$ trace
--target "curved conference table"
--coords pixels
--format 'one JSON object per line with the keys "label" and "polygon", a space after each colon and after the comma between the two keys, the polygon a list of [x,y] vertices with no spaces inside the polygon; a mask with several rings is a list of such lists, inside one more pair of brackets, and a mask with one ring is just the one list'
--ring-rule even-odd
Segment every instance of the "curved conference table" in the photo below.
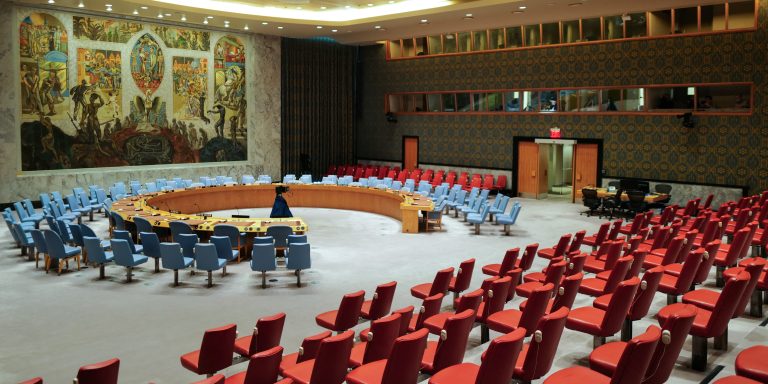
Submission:
{"label": "curved conference table", "polygon": [[[155,228],[168,228],[171,221],[184,221],[197,231],[212,231],[216,224],[234,225],[242,232],[257,235],[265,233],[268,227],[278,225],[288,225],[297,233],[305,233],[309,226],[300,218],[247,218],[213,217],[200,214],[206,212],[252,208],[271,208],[275,198],[275,187],[285,184],[262,184],[258,185],[240,185],[205,187],[146,194],[124,198],[113,203],[112,209],[126,221],[133,222],[133,216],[145,217]],[[371,188],[313,184],[291,184],[289,192],[283,194],[290,207],[309,207],[354,210],[379,214],[391,217],[402,222],[402,233],[417,233],[419,229],[419,211],[430,211],[435,207],[431,199],[415,194],[404,194],[396,191]]]}

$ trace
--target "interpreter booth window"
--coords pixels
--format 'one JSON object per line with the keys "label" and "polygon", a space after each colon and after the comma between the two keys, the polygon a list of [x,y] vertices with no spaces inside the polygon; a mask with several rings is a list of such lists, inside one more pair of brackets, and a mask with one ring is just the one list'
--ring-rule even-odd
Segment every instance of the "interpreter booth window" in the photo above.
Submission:
{"label": "interpreter booth window", "polygon": [[402,53],[401,44],[400,40],[392,40],[394,41],[389,41],[389,50],[390,58],[398,58],[402,57]]}
{"label": "interpreter booth window", "polygon": [[598,91],[593,89],[581,89],[578,93],[578,110],[582,112],[595,112],[599,111]]}
{"label": "interpreter booth window", "polygon": [[424,94],[414,94],[413,97],[414,112],[422,112],[426,111],[426,95]]}
{"label": "interpreter booth window", "polygon": [[474,38],[474,42],[473,51],[483,51],[488,49],[488,37],[487,30],[483,30],[477,31],[472,32]]}
{"label": "interpreter booth window", "polygon": [[647,36],[647,18],[646,13],[635,13],[629,14],[624,18],[630,20],[625,20],[626,38],[636,38],[643,37]]}
{"label": "interpreter booth window", "polygon": [[728,30],[737,29],[751,28],[755,27],[755,4],[754,0],[750,0],[746,1],[728,2]]}
{"label": "interpreter booth window", "polygon": [[751,93],[751,86],[747,85],[720,85],[716,86],[700,86],[696,87],[696,93],[697,103],[696,110],[700,112],[726,112],[749,113],[751,105],[750,99]]}
{"label": "interpreter booth window", "polygon": [[470,93],[458,93],[456,94],[457,106],[457,111],[460,112],[467,112],[471,111],[471,98]]}
{"label": "interpreter booth window", "polygon": [[436,36],[429,36],[428,39],[428,54],[431,55],[442,54],[443,52],[441,37],[442,36],[438,35]]}
{"label": "interpreter booth window", "polygon": [[451,53],[455,53],[458,51],[456,34],[446,34],[445,36],[444,34],[443,47],[444,53],[448,54]]}
{"label": "interpreter booth window", "polygon": [[688,110],[693,110],[694,91],[694,87],[656,87],[652,88],[647,88],[649,103],[649,111],[665,111]]}
{"label": "interpreter booth window", "polygon": [[700,7],[700,13],[701,11],[700,20],[701,26],[700,30],[703,32],[718,31],[722,31],[726,29],[726,9],[725,4],[716,4],[712,5],[705,5]]}
{"label": "interpreter booth window", "polygon": [[592,18],[590,19],[582,19],[582,41],[596,41],[602,39],[601,32],[601,18]]}
{"label": "interpreter booth window", "polygon": [[538,24],[525,26],[524,25],[525,46],[540,46],[540,25]]}
{"label": "interpreter booth window", "polygon": [[442,111],[441,104],[441,95],[439,94],[428,94],[427,97],[427,107],[429,112],[440,112]]}
{"label": "interpreter booth window", "polygon": [[548,91],[540,91],[540,112],[558,112],[558,92],[554,90]]}
{"label": "interpreter booth window", "polygon": [[669,35],[671,32],[671,26],[672,14],[671,10],[662,10],[658,11],[650,12],[650,26],[651,36],[660,36]]}
{"label": "interpreter booth window", "polygon": [[447,94],[442,94],[442,98],[443,112],[455,112],[456,110],[456,102],[455,97],[456,95],[452,93],[445,93]]}
{"label": "interpreter booth window", "polygon": [[624,35],[622,15],[612,16],[604,17],[604,39],[608,40],[617,39],[623,39]]}
{"label": "interpreter booth window", "polygon": [[523,37],[522,28],[519,26],[512,27],[506,28],[506,43],[508,48],[523,47]]}
{"label": "interpreter booth window", "polygon": [[489,30],[489,44],[488,48],[493,50],[497,49],[501,49],[505,48],[504,33],[504,29],[493,29]]}
{"label": "interpreter booth window", "polygon": [[542,24],[542,45],[551,45],[560,43],[560,31],[559,22],[549,23]]}
{"label": "interpreter booth window", "polygon": [[[578,99],[578,91],[574,90],[560,90],[559,93],[558,107],[557,110],[564,112],[575,112],[579,110]],[[543,106],[546,104],[542,104]],[[544,108],[541,109],[544,110]]]}
{"label": "interpreter booth window", "polygon": [[601,111],[610,112],[635,112],[643,110],[643,90],[640,88],[629,88],[627,89],[606,89],[601,91]]}
{"label": "interpreter booth window", "polygon": [[518,91],[512,91],[504,93],[504,111],[509,112],[517,112],[521,111],[521,96],[522,92]]}
{"label": "interpreter booth window", "polygon": [[470,52],[471,48],[471,33],[469,32],[462,32],[458,33],[458,51],[461,52]]}
{"label": "interpreter booth window", "polygon": [[404,39],[402,40],[403,48],[402,46],[403,57],[413,57],[416,55],[415,48],[415,44],[413,38],[408,38],[410,39]]}
{"label": "interpreter booth window", "polygon": [[407,94],[406,95],[402,95],[402,99],[403,109],[404,112],[414,112],[413,97],[413,95]]}
{"label": "interpreter booth window", "polygon": [[690,7],[686,8],[681,8],[675,9],[675,27],[673,32],[676,34],[687,34],[694,33],[698,32],[698,7]]}
{"label": "interpreter booth window", "polygon": [[416,38],[415,39],[415,55],[418,56],[422,56],[426,55],[427,51],[427,38],[425,37],[418,37]]}
{"label": "interpreter booth window", "polygon": [[523,99],[523,111],[528,112],[535,112],[539,110],[539,97],[538,92],[534,91],[522,91]]}
{"label": "interpreter booth window", "polygon": [[396,113],[403,112],[404,112],[403,105],[402,95],[389,95],[388,98],[388,112]]}
{"label": "interpreter booth window", "polygon": [[562,22],[562,43],[575,43],[581,41],[580,32],[580,20],[571,20]]}

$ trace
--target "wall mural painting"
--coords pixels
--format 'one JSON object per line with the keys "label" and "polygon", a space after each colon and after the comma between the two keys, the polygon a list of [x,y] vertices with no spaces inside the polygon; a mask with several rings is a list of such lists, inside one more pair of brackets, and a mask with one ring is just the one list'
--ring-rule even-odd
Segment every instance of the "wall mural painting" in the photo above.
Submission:
{"label": "wall mural painting", "polygon": [[210,33],[208,32],[163,26],[156,26],[151,29],[158,35],[168,48],[204,51],[210,51]]}
{"label": "wall mural painting", "polygon": [[[71,17],[75,36],[76,56],[70,62],[67,56],[69,42],[65,26],[52,15],[33,13],[21,20],[19,50],[22,123],[21,128],[22,171],[247,160],[245,117],[244,46],[237,38],[229,36],[221,39],[212,53],[210,49],[210,33],[152,26],[159,39],[148,33],[135,35],[143,28],[141,24],[76,16]],[[114,46],[109,50],[95,48],[90,41],[125,43],[135,39],[135,45]],[[165,57],[164,48],[189,50],[192,57]],[[76,67],[77,78],[67,82],[68,64]],[[173,81],[163,81],[166,65],[172,65]],[[121,71],[123,58],[129,60],[130,77]],[[138,90],[127,93],[123,81],[132,81]],[[214,59],[215,79],[209,78],[209,63]]]}
{"label": "wall mural painting", "polygon": [[73,30],[75,38],[83,40],[103,41],[107,42],[124,43],[128,42],[132,35],[140,31],[143,27],[142,23],[128,22],[88,17],[73,16]]}

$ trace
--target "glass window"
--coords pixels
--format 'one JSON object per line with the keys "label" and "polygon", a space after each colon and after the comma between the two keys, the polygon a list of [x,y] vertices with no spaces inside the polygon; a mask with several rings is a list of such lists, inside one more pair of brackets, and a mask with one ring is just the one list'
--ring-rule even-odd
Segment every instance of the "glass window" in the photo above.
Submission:
{"label": "glass window", "polygon": [[457,51],[457,43],[456,34],[445,34],[444,37],[443,44],[444,44],[443,48],[445,53],[456,53]]}
{"label": "glass window", "polygon": [[451,93],[444,93],[446,94],[442,94],[442,99],[443,111],[446,112],[454,112],[456,111],[456,107],[455,94]]}
{"label": "glass window", "polygon": [[726,26],[725,8],[725,4],[716,4],[714,5],[709,5],[701,6],[700,10],[701,14],[701,31],[705,32],[708,31],[718,31],[725,30]]}
{"label": "glass window", "polygon": [[474,38],[474,42],[473,51],[482,51],[488,49],[488,37],[487,30],[483,30],[477,31],[472,32]]}
{"label": "glass window", "polygon": [[498,111],[503,111],[503,104],[502,93],[498,92],[488,93],[486,97],[489,111],[497,112]]}
{"label": "glass window", "polygon": [[694,91],[693,87],[655,87],[653,88],[647,88],[648,92],[648,97],[650,101],[649,110],[652,111],[677,110],[693,110],[693,97]]}
{"label": "glass window", "polygon": [[659,10],[661,11],[650,12],[650,24],[651,36],[660,36],[667,35],[671,33],[671,10]]}
{"label": "glass window", "polygon": [[540,91],[540,104],[542,112],[555,112],[559,109],[557,108],[558,102],[558,92],[554,90],[548,91]]}
{"label": "glass window", "polygon": [[391,93],[388,97],[388,112],[396,113],[405,111],[403,109],[403,104],[402,95],[392,94]]}
{"label": "glass window", "polygon": [[717,85],[715,86],[702,86],[696,87],[697,111],[708,112],[741,112],[748,113],[750,109],[751,85]]}
{"label": "glass window", "polygon": [[402,57],[401,44],[400,40],[392,40],[394,41],[389,41],[389,52],[390,58],[398,58]]}
{"label": "glass window", "polygon": [[687,8],[683,8],[675,9],[675,27],[673,32],[676,34],[683,34],[694,33],[698,32],[698,7],[689,7]]}
{"label": "glass window", "polygon": [[467,112],[471,111],[471,102],[470,93],[456,93],[457,105],[458,106],[457,111],[462,112]]}
{"label": "glass window", "polygon": [[415,110],[413,103],[413,95],[411,94],[407,94],[402,96],[403,107],[403,111],[406,112],[414,112]]}
{"label": "glass window", "polygon": [[524,31],[525,37],[524,41],[526,46],[540,46],[540,24],[530,25],[524,27]]}
{"label": "glass window", "polygon": [[583,89],[578,92],[579,111],[584,112],[595,112],[599,111],[598,90]]}
{"label": "glass window", "polygon": [[546,45],[559,44],[560,40],[559,23],[555,22],[556,23],[548,23],[542,24],[542,45]]}
{"label": "glass window", "polygon": [[728,19],[727,28],[732,29],[753,28],[755,25],[755,2],[752,0],[746,1],[736,1],[728,3]]}
{"label": "glass window", "polygon": [[471,48],[471,36],[470,32],[460,32],[462,33],[458,33],[458,52],[469,52]]}
{"label": "glass window", "polygon": [[522,40],[523,40],[521,27],[517,26],[515,27],[506,28],[506,41],[507,47],[513,48],[514,47],[523,47]]}
{"label": "glass window", "polygon": [[622,104],[625,111],[641,111],[645,110],[645,103],[644,99],[645,93],[643,88],[629,88],[623,90],[622,93],[623,95]]}
{"label": "glass window", "polygon": [[439,94],[427,94],[427,103],[428,111],[431,112],[441,112],[441,95]]}
{"label": "glass window", "polygon": [[472,95],[473,101],[472,110],[478,112],[488,111],[486,96],[488,94],[482,93],[473,93]]}
{"label": "glass window", "polygon": [[593,18],[591,19],[582,19],[582,41],[592,41],[601,40],[601,22],[600,18]]}
{"label": "glass window", "polygon": [[626,25],[626,38],[632,38],[643,37],[647,36],[647,18],[646,13],[635,13],[627,15],[628,20],[625,21]]}
{"label": "glass window", "polygon": [[422,112],[426,111],[426,95],[424,94],[415,94],[414,97],[414,112]]}
{"label": "glass window", "polygon": [[402,56],[405,57],[411,57],[415,56],[415,51],[414,40],[411,38],[407,39],[402,39],[403,49],[402,47],[403,52]]}
{"label": "glass window", "polygon": [[415,38],[415,55],[418,56],[424,56],[427,52],[427,38],[425,37],[419,37]]}
{"label": "glass window", "polygon": [[[600,109],[602,111],[612,112],[613,111],[625,111],[621,103],[622,99],[622,89],[606,89],[601,91],[601,95],[602,103]],[[619,107],[622,106],[622,108]]]}
{"label": "glass window", "polygon": [[539,103],[539,99],[538,92],[534,91],[522,91],[523,101],[523,110],[527,112],[534,112],[538,111]]}
{"label": "glass window", "polygon": [[436,35],[438,36],[429,36],[428,41],[428,52],[430,55],[441,54],[443,53],[442,44],[440,35]]}
{"label": "glass window", "polygon": [[520,99],[521,95],[521,91],[511,91],[504,94],[504,99],[505,105],[504,110],[507,112],[519,112],[521,109],[521,101]]}
{"label": "glass window", "polygon": [[578,99],[578,91],[574,90],[560,90],[559,95],[558,108],[555,110],[566,112],[574,112],[579,110]]}
{"label": "glass window", "polygon": [[490,36],[488,49],[501,49],[505,48],[504,35],[504,29],[492,29],[488,31]]}
{"label": "glass window", "polygon": [[624,37],[623,27],[624,23],[621,15],[617,16],[612,16],[604,17],[604,39],[609,40],[616,39],[620,39]]}
{"label": "glass window", "polygon": [[574,43],[580,41],[580,24],[579,20],[563,21],[562,24],[562,43]]}

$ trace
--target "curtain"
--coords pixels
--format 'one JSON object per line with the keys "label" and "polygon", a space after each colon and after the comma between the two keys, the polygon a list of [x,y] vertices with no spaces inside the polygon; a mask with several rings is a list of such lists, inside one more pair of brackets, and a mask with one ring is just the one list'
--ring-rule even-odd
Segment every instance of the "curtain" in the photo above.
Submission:
{"label": "curtain", "polygon": [[355,160],[355,127],[357,47],[343,45],[328,41],[293,39],[283,38],[282,43],[282,117],[281,140],[281,167],[283,174],[291,173],[296,174],[311,173],[315,179],[325,172],[329,165],[350,163]]}

